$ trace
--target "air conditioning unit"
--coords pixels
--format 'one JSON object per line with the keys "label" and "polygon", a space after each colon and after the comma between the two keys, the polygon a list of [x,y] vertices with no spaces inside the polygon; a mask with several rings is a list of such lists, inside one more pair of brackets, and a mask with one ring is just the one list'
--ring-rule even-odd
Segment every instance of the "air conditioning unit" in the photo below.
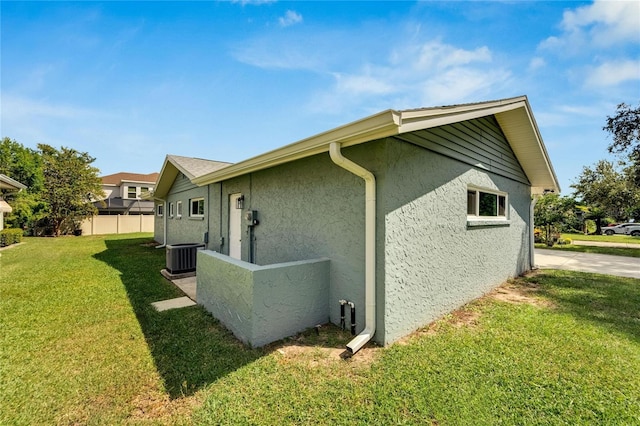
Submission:
{"label": "air conditioning unit", "polygon": [[181,244],[166,245],[166,268],[170,274],[177,274],[191,272],[196,270],[197,251],[203,249],[206,245],[197,243],[183,243]]}

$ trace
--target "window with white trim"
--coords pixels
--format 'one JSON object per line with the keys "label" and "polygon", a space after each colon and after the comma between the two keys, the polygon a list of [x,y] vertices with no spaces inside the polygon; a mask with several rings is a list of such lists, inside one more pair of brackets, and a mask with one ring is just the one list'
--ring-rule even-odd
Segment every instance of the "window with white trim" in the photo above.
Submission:
{"label": "window with white trim", "polygon": [[487,219],[485,218],[497,218],[506,219],[508,210],[507,197],[507,193],[470,187],[467,192],[467,213],[468,217]]}
{"label": "window with white trim", "polygon": [[158,204],[156,210],[157,216],[162,217],[163,215],[164,209],[164,205],[162,204]]}
{"label": "window with white trim", "polygon": [[204,217],[204,198],[196,198],[190,200],[190,217]]}
{"label": "window with white trim", "polygon": [[178,217],[182,217],[182,201],[177,201],[176,206],[176,216]]}
{"label": "window with white trim", "polygon": [[169,217],[173,217],[174,215],[174,204],[172,201],[169,205]]}
{"label": "window with white trim", "polygon": [[133,186],[128,186],[127,189],[127,198],[132,199],[138,198],[137,197],[137,187]]}

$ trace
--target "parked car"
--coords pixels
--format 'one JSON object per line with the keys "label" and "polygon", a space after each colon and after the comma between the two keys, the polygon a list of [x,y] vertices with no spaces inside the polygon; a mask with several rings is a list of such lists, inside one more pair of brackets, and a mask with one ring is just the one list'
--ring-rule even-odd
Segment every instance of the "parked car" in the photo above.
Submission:
{"label": "parked car", "polygon": [[602,233],[608,235],[612,235],[616,234],[636,236],[640,236],[640,223],[625,223],[617,225],[613,225],[602,228]]}

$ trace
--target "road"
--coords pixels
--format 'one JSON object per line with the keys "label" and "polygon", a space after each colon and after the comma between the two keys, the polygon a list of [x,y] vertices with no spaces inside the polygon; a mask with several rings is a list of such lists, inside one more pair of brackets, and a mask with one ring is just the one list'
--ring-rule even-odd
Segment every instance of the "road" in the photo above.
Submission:
{"label": "road", "polygon": [[635,278],[640,279],[640,258],[610,255],[555,250],[539,249],[535,249],[535,263],[538,268],[543,269],[557,269],[596,273]]}

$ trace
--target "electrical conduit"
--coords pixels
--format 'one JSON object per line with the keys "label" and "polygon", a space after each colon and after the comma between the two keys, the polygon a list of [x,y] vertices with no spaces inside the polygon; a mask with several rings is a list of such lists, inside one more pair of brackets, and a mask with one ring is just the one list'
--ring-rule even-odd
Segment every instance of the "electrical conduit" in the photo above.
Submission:
{"label": "electrical conduit", "polygon": [[350,353],[354,354],[374,336],[376,327],[375,279],[376,259],[376,252],[375,248],[376,240],[376,184],[375,177],[372,173],[361,166],[344,157],[341,152],[341,143],[331,142],[329,152],[332,160],[335,164],[362,178],[365,182],[365,303],[365,329],[347,344],[347,349]]}

